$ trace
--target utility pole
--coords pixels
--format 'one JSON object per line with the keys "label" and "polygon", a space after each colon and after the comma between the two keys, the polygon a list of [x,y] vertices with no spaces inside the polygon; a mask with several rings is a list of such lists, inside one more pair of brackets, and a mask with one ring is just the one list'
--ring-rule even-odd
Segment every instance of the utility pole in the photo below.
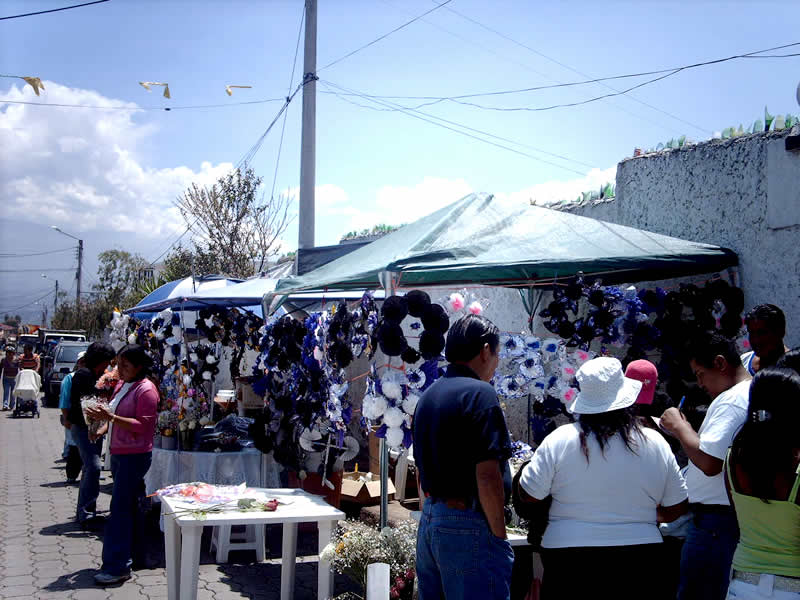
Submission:
{"label": "utility pole", "polygon": [[54,311],[53,315],[55,318],[55,315],[57,311],[57,306],[58,294],[59,284],[57,278],[55,281],[55,288],[54,307]]}
{"label": "utility pole", "polygon": [[298,248],[312,248],[315,244],[315,137],[316,109],[316,48],[317,26],[317,0],[305,0],[305,24],[302,131],[300,189],[299,196],[299,231]]}
{"label": "utility pole", "polygon": [[82,271],[83,249],[83,240],[62,230],[57,226],[51,225],[52,229],[77,241],[78,245],[77,252],[78,264],[76,272],[76,310],[79,310],[80,304]]}
{"label": "utility pole", "polygon": [[83,240],[79,238],[78,243],[78,264],[76,274],[77,285],[76,286],[76,309],[79,309],[81,293],[82,266],[83,254]]}

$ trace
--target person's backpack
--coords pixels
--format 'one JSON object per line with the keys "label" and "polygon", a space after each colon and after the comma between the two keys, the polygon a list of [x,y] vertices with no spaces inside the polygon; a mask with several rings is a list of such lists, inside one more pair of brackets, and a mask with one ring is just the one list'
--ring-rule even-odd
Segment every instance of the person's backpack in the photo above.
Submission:
{"label": "person's backpack", "polygon": [[517,471],[512,482],[512,504],[518,516],[522,519],[528,521],[528,534],[527,539],[535,551],[541,550],[541,540],[548,523],[549,517],[549,510],[552,503],[552,499],[551,495],[540,501],[532,502],[523,500],[524,495],[528,495],[522,489],[520,485],[521,474],[530,461],[528,460],[523,463]]}

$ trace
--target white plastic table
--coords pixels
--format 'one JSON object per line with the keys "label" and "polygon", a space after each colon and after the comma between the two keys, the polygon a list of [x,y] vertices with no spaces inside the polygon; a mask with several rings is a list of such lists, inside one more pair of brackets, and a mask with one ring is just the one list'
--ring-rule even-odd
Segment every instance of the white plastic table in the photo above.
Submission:
{"label": "white plastic table", "polygon": [[[281,504],[275,512],[233,512],[209,513],[205,519],[197,519],[192,516],[177,516],[173,514],[176,509],[197,506],[183,502],[175,497],[164,497],[161,502],[165,533],[165,550],[169,600],[196,600],[197,593],[201,535],[204,526],[217,526],[283,524],[282,558],[281,563],[281,600],[292,600],[294,593],[296,558],[297,522],[317,522],[319,532],[318,549],[320,556],[324,547],[330,542],[333,529],[337,522],[345,518],[343,512],[326,503],[322,497],[313,495],[299,489],[276,489],[254,488],[270,498],[291,500],[291,504]],[[323,600],[333,595],[333,579],[330,563],[320,558],[318,565],[318,599]]]}

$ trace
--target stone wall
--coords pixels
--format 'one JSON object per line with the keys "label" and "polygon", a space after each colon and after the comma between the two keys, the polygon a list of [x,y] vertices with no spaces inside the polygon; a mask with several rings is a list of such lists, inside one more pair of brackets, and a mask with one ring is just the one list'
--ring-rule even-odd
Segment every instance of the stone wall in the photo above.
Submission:
{"label": "stone wall", "polygon": [[750,135],[725,141],[715,140],[684,148],[626,160],[617,165],[616,200],[573,208],[572,213],[694,241],[719,245],[734,250],[740,258],[740,283],[745,293],[746,309],[764,302],[778,304],[787,315],[787,343],[791,348],[800,344],[800,190],[800,153],[785,151],[785,137],[800,134],[800,127],[791,131]]}

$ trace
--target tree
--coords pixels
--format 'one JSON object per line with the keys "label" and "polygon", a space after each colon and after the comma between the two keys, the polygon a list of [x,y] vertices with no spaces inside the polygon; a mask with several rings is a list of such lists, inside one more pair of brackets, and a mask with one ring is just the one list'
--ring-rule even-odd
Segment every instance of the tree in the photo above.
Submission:
{"label": "tree", "polygon": [[259,197],[258,190],[263,180],[250,168],[242,169],[237,168],[209,187],[200,187],[194,184],[175,202],[191,230],[196,234],[193,240],[195,256],[201,259],[203,270],[194,274],[216,273],[229,276],[246,278],[263,269],[269,258],[278,253],[279,239],[288,225],[288,197],[266,198],[263,194]]}
{"label": "tree", "polygon": [[98,294],[98,299],[113,307],[133,305],[141,299],[137,293],[137,289],[141,283],[147,279],[150,268],[149,264],[142,256],[122,250],[107,250],[99,253],[98,283],[92,287]]}

